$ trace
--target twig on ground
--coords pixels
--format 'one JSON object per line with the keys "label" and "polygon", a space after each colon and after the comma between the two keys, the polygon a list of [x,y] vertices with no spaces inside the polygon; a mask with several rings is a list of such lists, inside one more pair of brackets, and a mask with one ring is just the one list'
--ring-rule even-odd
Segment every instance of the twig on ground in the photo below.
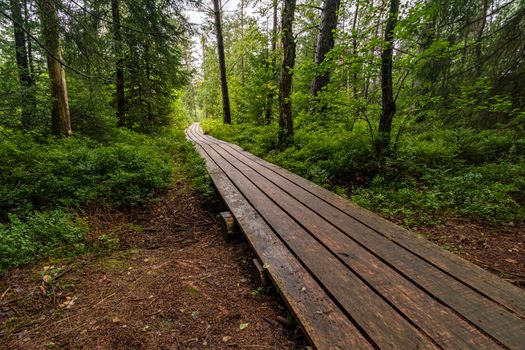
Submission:
{"label": "twig on ground", "polygon": [[11,288],[12,287],[8,287],[2,294],[0,297],[0,302],[2,301],[5,296],[9,291]]}
{"label": "twig on ground", "polygon": [[92,306],[95,307],[102,303],[116,294],[118,292],[115,292],[111,294],[101,300]]}

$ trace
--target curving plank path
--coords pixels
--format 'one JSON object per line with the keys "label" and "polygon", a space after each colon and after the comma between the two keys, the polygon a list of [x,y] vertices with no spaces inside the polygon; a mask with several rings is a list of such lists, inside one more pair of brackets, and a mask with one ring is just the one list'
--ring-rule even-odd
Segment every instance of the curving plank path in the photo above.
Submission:
{"label": "curving plank path", "polygon": [[199,125],[195,123],[186,130],[186,134],[206,161],[208,171],[214,183],[247,239],[314,346],[322,349],[525,349],[525,292],[478,267],[416,235],[296,175],[254,156],[235,145],[204,135]]}

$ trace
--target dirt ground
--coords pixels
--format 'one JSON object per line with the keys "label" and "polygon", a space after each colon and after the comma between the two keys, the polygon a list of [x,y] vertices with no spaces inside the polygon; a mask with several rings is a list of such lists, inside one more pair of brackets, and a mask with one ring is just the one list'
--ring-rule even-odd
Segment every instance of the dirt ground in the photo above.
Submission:
{"label": "dirt ground", "polygon": [[201,207],[201,199],[190,192],[183,182],[155,204],[126,213],[95,211],[91,214],[91,239],[101,247],[100,252],[60,261],[50,261],[24,268],[12,270],[0,277],[0,349],[299,349],[304,348],[305,341],[298,327],[286,325],[287,310],[275,291],[258,289],[253,280],[250,266],[251,252],[245,241],[223,242],[220,226],[212,214]]}
{"label": "dirt ground", "polygon": [[[124,213],[93,210],[89,215],[91,228],[90,239],[99,251],[67,260],[52,260],[9,271],[0,277],[0,349],[304,349],[306,342],[297,325],[287,325],[290,319],[286,307],[275,291],[257,288],[249,265],[253,254],[242,238],[227,244],[223,240],[220,226],[211,210],[203,208],[202,199],[192,193],[183,181],[154,204]],[[495,227],[456,220],[437,226],[412,229],[443,247],[519,286],[525,287],[525,225]]]}
{"label": "dirt ground", "polygon": [[430,240],[444,248],[457,254],[477,265],[520,287],[525,288],[525,224],[498,226],[483,225],[478,223],[456,220],[449,220],[442,225],[427,227],[416,227],[413,231],[424,235]]}

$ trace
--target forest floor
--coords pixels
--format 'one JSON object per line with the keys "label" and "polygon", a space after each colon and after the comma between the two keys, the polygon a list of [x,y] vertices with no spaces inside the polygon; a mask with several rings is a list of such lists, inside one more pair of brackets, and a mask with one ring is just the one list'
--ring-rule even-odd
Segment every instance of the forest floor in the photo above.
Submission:
{"label": "forest floor", "polygon": [[412,228],[412,231],[423,235],[433,242],[446,249],[520,287],[525,288],[525,222],[513,226],[505,225],[485,225],[465,220],[447,220],[443,225],[431,226],[421,226]]}
{"label": "forest floor", "polygon": [[[220,225],[210,210],[204,209],[202,198],[195,194],[185,182],[181,181],[155,203],[126,212],[92,210],[89,216],[91,229],[90,241],[104,245],[96,252],[69,259],[44,262],[10,270],[0,277],[0,349],[299,349],[304,348],[305,340],[297,326],[284,326],[289,312],[275,292],[258,289],[251,274],[250,262],[252,254],[248,244],[242,238],[228,244],[223,241]],[[454,220],[438,226],[412,228],[443,247],[519,286],[525,287],[525,225],[507,226],[488,226],[465,221]]]}
{"label": "forest floor", "polygon": [[185,182],[180,182],[158,201],[143,208],[124,213],[93,210],[90,216],[91,240],[105,242],[106,248],[98,253],[87,254],[75,258],[42,263],[11,270],[0,277],[0,349],[270,349],[292,349],[304,347],[304,339],[297,326],[286,326],[287,310],[275,292],[258,289],[253,280],[250,267],[251,252],[246,242],[240,239],[231,243],[224,242],[219,224],[212,213],[202,208],[202,199],[193,193]]}

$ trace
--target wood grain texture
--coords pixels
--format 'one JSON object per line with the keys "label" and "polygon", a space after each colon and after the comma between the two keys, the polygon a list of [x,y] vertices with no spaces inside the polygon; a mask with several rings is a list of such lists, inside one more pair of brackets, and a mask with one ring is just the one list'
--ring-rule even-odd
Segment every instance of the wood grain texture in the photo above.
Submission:
{"label": "wood grain texture", "polygon": [[[344,348],[356,348],[355,341],[382,349],[410,349],[429,348],[462,349],[525,348],[524,292],[472,264],[393,224],[296,175],[254,156],[235,145],[204,135],[198,124],[193,124],[187,131],[188,138],[195,143],[200,154],[206,159],[210,175],[260,259],[266,264],[261,255],[268,248],[261,244],[255,245],[249,237],[263,226],[265,243],[280,246],[281,260],[292,260],[303,278],[307,276],[317,289],[316,296],[335,306],[339,313],[335,324],[343,320],[353,328],[352,343],[337,343]],[[318,349],[330,348],[319,342],[335,335],[324,328],[316,330],[308,321],[312,315],[324,315],[324,310],[311,311],[314,306],[302,304],[303,309],[298,309],[294,295],[287,291],[288,285],[282,280],[293,277],[268,269],[270,276],[279,287],[283,295]],[[234,207],[249,208],[250,215],[243,214],[246,209],[234,211]],[[236,192],[234,201],[227,201]]]}
{"label": "wood grain texture", "polygon": [[373,348],[361,333],[331,300],[325,297],[324,291],[290,252],[275,236],[270,228],[216,164],[201,148],[196,148],[205,159],[212,178],[218,190],[239,224],[248,241],[267,270],[272,280],[295,315],[313,344],[319,349],[369,349]]}
{"label": "wood grain texture", "polygon": [[[379,273],[381,278],[377,281],[383,288],[387,279],[392,279],[392,285],[404,285],[406,281],[392,277],[398,270],[407,279],[419,286],[434,298],[449,306],[453,310],[505,345],[516,348],[525,342],[523,324],[518,317],[501,306],[480,294],[399,246],[341,212],[334,209],[293,183],[252,162],[244,160],[241,170],[245,172],[254,171],[264,176],[275,185],[271,187],[262,180],[263,192],[272,193],[271,197],[284,204],[284,210],[299,210],[298,215],[306,213],[305,218],[296,218],[312,232],[320,230],[314,226],[325,225],[320,229],[322,233],[332,232],[332,251],[342,255],[342,259],[354,259],[363,247],[374,254],[361,258],[364,265],[360,266],[368,281]],[[446,339],[442,339],[443,335],[456,337],[464,327],[454,326],[451,317],[446,315],[440,318],[446,325],[446,329],[455,329],[454,336],[444,329],[440,330],[434,324],[438,319],[429,317],[422,323],[423,316],[417,306],[436,301],[429,297],[420,297],[420,302],[411,302],[412,308],[406,309],[407,303],[400,306],[398,297],[387,287],[384,296],[390,299],[394,298],[394,304],[403,308],[409,317],[425,330],[429,329],[432,337],[442,345],[451,345]],[[381,262],[376,262],[377,258],[382,259],[396,270],[383,269]],[[227,157],[239,167],[240,158],[235,158],[232,151]],[[331,226],[325,224],[329,222],[347,235],[341,237]],[[432,310],[439,315],[443,312],[434,305]],[[286,195],[301,202],[287,202]],[[376,267],[375,273],[369,274],[371,266]],[[353,260],[349,265],[355,269],[357,264]],[[408,297],[407,291],[395,290]],[[342,242],[346,242],[346,247],[336,246]],[[282,189],[279,193],[275,193],[275,186]],[[452,345],[456,347],[460,344],[455,340]],[[477,347],[481,344],[470,344]],[[349,236],[354,241],[348,241]]]}

